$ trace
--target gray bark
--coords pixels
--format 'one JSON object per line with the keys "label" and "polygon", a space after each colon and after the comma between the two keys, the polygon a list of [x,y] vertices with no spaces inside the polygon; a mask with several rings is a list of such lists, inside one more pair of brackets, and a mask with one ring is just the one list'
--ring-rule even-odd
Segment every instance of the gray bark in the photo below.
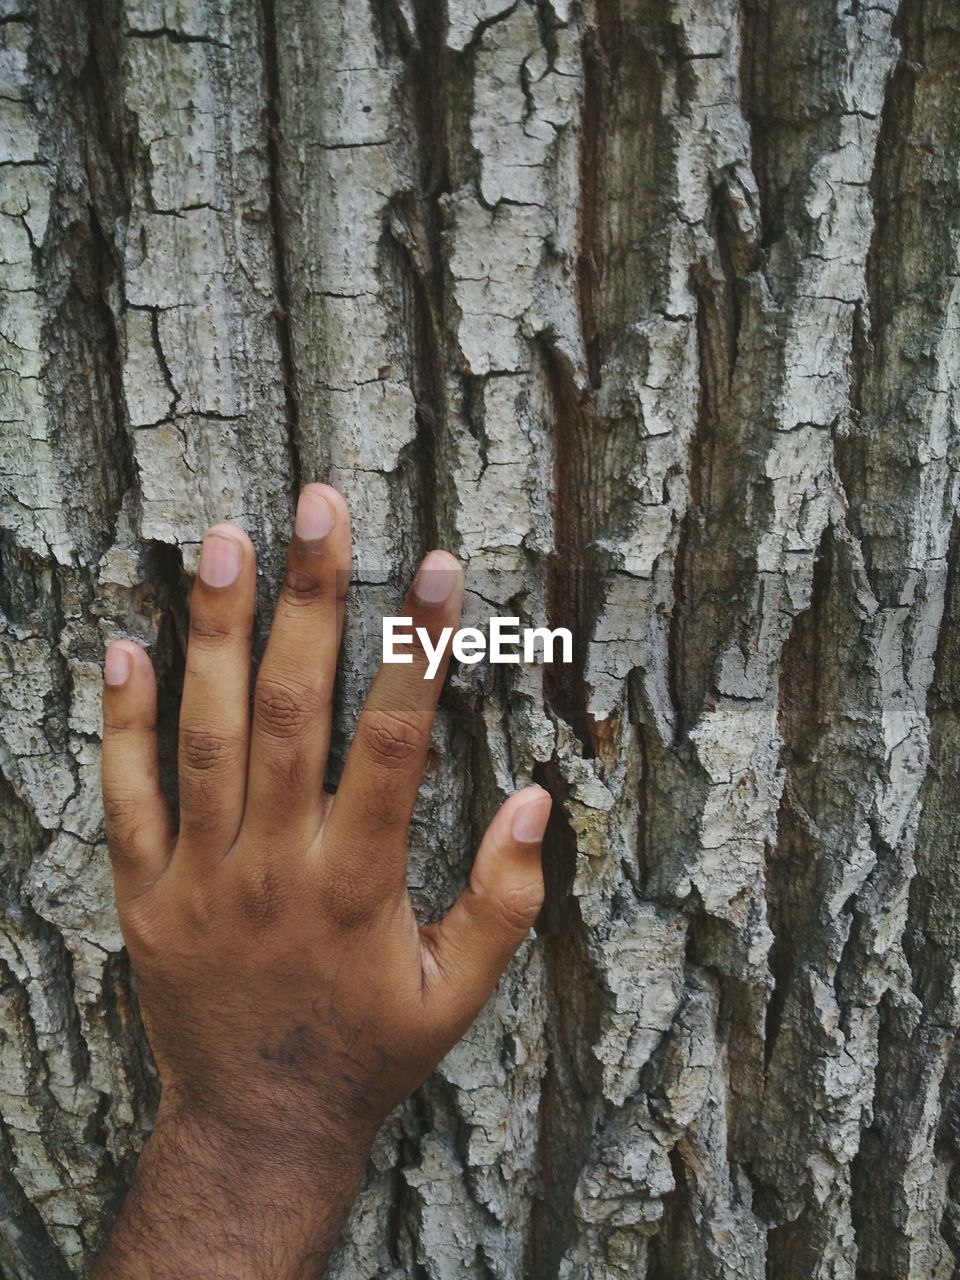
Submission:
{"label": "gray bark", "polygon": [[960,15],[953,0],[583,0],[0,0],[0,605],[0,815],[0,1276],[56,1280],[86,1273],[149,1125],[157,1093],[112,905],[98,783],[100,658],[105,640],[123,634],[149,642],[163,684],[162,732],[169,759],[183,659],[185,600],[205,525],[237,519],[259,546],[264,633],[298,484],[319,477],[343,487],[355,518],[357,570],[341,678],[335,772],[380,645],[375,620],[429,545],[449,546],[467,565],[470,615],[514,612],[575,630],[577,669],[462,667],[445,695],[412,839],[411,886],[424,916],[442,911],[462,883],[480,832],[500,797],[533,777],[554,791],[545,916],[474,1029],[383,1131],[332,1274],[340,1280],[670,1280],[949,1280],[960,1256],[960,1056],[954,1046],[959,997],[960,534],[955,526],[960,365]]}

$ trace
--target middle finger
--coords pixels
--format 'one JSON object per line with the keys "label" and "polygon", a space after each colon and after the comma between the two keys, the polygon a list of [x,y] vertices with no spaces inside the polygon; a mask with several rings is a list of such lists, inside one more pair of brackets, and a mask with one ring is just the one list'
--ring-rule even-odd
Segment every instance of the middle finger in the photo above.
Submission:
{"label": "middle finger", "polygon": [[333,690],[350,566],[350,525],[345,499],[329,485],[311,484],[301,493],[283,581],[269,638],[256,681],[244,826],[261,835],[276,832],[279,824],[294,837],[310,839],[322,821],[322,787],[330,740]]}

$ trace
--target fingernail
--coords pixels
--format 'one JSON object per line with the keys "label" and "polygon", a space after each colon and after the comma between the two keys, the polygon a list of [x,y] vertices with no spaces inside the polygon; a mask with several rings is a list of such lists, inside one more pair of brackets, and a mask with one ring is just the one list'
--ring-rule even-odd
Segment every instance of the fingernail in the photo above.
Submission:
{"label": "fingernail", "polygon": [[132,661],[129,652],[125,649],[116,645],[112,645],[107,648],[104,663],[104,682],[111,687],[119,687],[126,683],[132,671]]}
{"label": "fingernail", "polygon": [[514,840],[520,843],[538,843],[542,840],[548,821],[551,808],[551,796],[542,790],[540,795],[530,800],[517,810],[513,818],[511,831]]}
{"label": "fingernail", "polygon": [[242,560],[242,553],[240,545],[235,539],[209,532],[203,541],[198,569],[199,576],[206,585],[216,588],[223,588],[232,584],[239,576]]}
{"label": "fingernail", "polygon": [[331,505],[321,494],[314,490],[306,489],[301,493],[298,503],[295,524],[295,534],[301,540],[311,542],[325,538],[331,531],[335,522],[335,513]]}
{"label": "fingernail", "polygon": [[430,551],[422,562],[413,585],[414,593],[423,604],[436,605],[448,599],[455,586],[458,570],[451,565],[450,557],[442,551]]}

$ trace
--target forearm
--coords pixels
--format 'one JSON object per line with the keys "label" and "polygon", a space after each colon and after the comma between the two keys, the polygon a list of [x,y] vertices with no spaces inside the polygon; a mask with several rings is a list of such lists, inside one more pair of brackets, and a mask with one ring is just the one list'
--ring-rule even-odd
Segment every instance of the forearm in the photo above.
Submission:
{"label": "forearm", "polygon": [[319,1280],[361,1181],[367,1153],[366,1144],[288,1144],[264,1135],[224,1133],[198,1118],[167,1115],[161,1110],[156,1126],[141,1155],[132,1184],[109,1241],[94,1270],[94,1280],[222,1280]]}

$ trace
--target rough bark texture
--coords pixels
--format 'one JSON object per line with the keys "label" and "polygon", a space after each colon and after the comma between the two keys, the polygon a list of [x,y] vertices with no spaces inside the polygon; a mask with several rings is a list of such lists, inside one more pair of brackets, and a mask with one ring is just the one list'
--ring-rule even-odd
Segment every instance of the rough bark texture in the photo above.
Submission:
{"label": "rough bark texture", "polygon": [[338,760],[379,648],[375,620],[429,545],[450,546],[467,564],[472,616],[514,612],[574,629],[578,669],[464,667],[446,692],[413,837],[411,885],[424,915],[443,909],[462,883],[479,833],[501,795],[533,777],[556,795],[544,920],[473,1031],[383,1132],[332,1275],[400,1280],[950,1280],[960,1257],[960,876],[960,534],[955,527],[960,356],[960,13],[954,0],[425,0],[0,0],[0,604],[0,815],[0,1275],[11,1280],[60,1280],[85,1274],[150,1120],[157,1093],[114,917],[98,794],[99,666],[104,641],[121,633],[149,641],[164,685],[163,737],[170,748],[183,660],[185,600],[203,528],[216,519],[238,519],[259,545],[264,607],[272,596],[298,483],[320,477],[343,486],[355,517],[357,578],[343,664]]}

